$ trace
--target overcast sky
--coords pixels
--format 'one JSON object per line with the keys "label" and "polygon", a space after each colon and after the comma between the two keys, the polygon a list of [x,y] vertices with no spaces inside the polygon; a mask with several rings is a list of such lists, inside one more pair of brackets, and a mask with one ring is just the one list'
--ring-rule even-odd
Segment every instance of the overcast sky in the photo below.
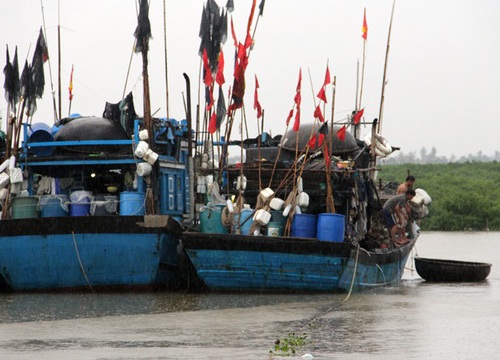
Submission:
{"label": "overcast sky", "polygon": [[[499,150],[500,118],[500,73],[498,69],[500,45],[500,2],[496,0],[467,1],[463,0],[397,0],[395,9],[388,62],[382,133],[392,145],[401,147],[405,153],[436,147],[437,154],[447,157],[481,153],[491,156]],[[332,75],[337,78],[334,121],[342,121],[354,109],[358,67],[362,64],[363,44],[361,30],[364,7],[367,13],[368,31],[363,99],[366,121],[378,117],[392,0],[267,0],[263,16],[259,20],[247,71],[246,116],[252,136],[256,136],[256,114],[253,108],[254,75],[260,80],[259,98],[265,113],[265,130],[275,135],[284,131],[286,117],[293,104],[299,69],[303,71],[302,92],[302,123],[313,121],[313,97],[323,82],[327,61]],[[45,19],[52,77],[47,63],[45,97],[40,101],[33,122],[53,123],[51,82],[57,95],[58,83],[57,24],[61,27],[61,84],[63,116],[68,114],[68,87],[71,68],[74,64],[74,97],[71,110],[84,115],[101,115],[106,101],[118,102],[124,94],[133,91],[137,113],[142,115],[142,58],[133,54],[131,70],[127,75],[137,21],[136,4],[133,0],[0,0],[0,65],[5,66],[5,44],[9,45],[12,57],[17,44],[21,70],[26,56],[31,60],[39,29]],[[165,65],[163,0],[151,0],[150,17],[153,35],[149,59],[152,112],[161,117],[167,116],[165,66],[169,71],[169,117],[181,119],[185,118],[182,96],[185,91],[184,72],[191,76],[193,111],[198,102],[197,94],[200,59],[198,55],[200,40],[198,36],[203,0],[166,0],[167,61]],[[232,14],[238,39],[244,39],[251,0],[235,0],[235,9]],[[233,44],[230,33],[223,49],[226,61],[224,92],[231,83]],[[1,96],[0,107],[5,122],[6,102]],[[330,109],[332,86],[327,89]],[[331,112],[327,109],[326,118],[330,120]],[[227,0],[217,0],[221,7]],[[58,23],[58,3],[60,7],[60,19]]]}

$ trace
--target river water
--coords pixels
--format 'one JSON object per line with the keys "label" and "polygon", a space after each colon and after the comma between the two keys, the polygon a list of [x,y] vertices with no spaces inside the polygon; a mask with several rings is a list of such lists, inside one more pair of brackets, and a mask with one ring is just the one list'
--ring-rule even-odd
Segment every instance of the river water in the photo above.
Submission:
{"label": "river water", "polygon": [[296,349],[295,359],[308,353],[319,359],[497,359],[500,345],[500,233],[459,233],[423,232],[413,253],[423,257],[488,262],[494,264],[486,283],[433,284],[424,282],[413,269],[413,261],[409,262],[402,284],[349,295],[345,294],[279,295],[158,293],[94,294],[0,294],[0,360],[86,359],[110,360],[141,359],[276,359],[291,352],[284,350],[270,354],[277,339],[304,340],[304,344]]}

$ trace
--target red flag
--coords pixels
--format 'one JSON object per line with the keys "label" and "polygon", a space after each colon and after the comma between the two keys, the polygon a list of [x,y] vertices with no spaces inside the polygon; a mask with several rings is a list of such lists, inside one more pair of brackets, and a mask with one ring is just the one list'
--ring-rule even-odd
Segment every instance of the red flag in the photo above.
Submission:
{"label": "red flag", "polygon": [[69,101],[72,101],[73,95],[72,91],[73,89],[73,77],[74,65],[72,65],[72,67],[70,75],[70,80],[68,89],[69,91]]}
{"label": "red flag", "polygon": [[294,125],[293,124],[293,129],[296,133],[299,129],[300,125],[300,108],[298,107],[296,111]]}
{"label": "red flag", "polygon": [[253,0],[253,1],[250,14],[248,21],[247,30],[247,34],[251,33],[250,32],[251,23],[252,23],[254,15],[256,4],[256,0]]}
{"label": "red flag", "polygon": [[218,70],[216,76],[216,81],[221,87],[225,82],[225,80],[223,72],[224,68],[224,58],[222,48],[219,55],[218,64]]}
{"label": "red flag", "polygon": [[288,116],[286,120],[286,126],[288,126],[290,122],[290,121],[293,116],[294,109],[292,108],[290,111]]}
{"label": "red flag", "polygon": [[317,145],[317,147],[321,147],[323,144],[325,135],[320,133],[321,134],[312,135],[308,143],[308,146],[312,149],[314,150],[316,147],[316,143]]}
{"label": "red flag", "polygon": [[317,95],[317,97],[323,101],[323,102],[327,103],[327,100],[325,90],[325,86],[322,86],[320,90]]}
{"label": "red flag", "polygon": [[250,33],[247,33],[244,46],[246,50],[247,49],[251,47],[250,46],[252,45],[253,42],[253,38],[252,40]]}
{"label": "red flag", "polygon": [[208,55],[206,50],[204,47],[203,54],[203,64],[205,73],[204,76],[204,84],[207,86],[211,86],[213,83],[213,78],[210,67],[208,61]]}
{"label": "red flag", "polygon": [[231,31],[234,42],[235,49],[236,48],[238,47],[238,43],[234,27],[233,19],[231,15]]}
{"label": "red flag", "polygon": [[296,94],[294,98],[294,101],[298,108],[299,106],[300,108],[301,100],[301,83],[302,77],[301,68],[299,71],[299,77],[296,89]]}
{"label": "red flag", "polygon": [[337,137],[343,142],[344,142],[346,134],[346,128],[344,124],[337,132]]}
{"label": "red flag", "polygon": [[362,30],[362,38],[365,40],[367,40],[367,34],[368,28],[366,18],[366,7],[364,10],[364,14]]}
{"label": "red flag", "polygon": [[323,144],[325,136],[325,134],[320,133],[318,136],[318,146],[321,146]]}
{"label": "red flag", "polygon": [[320,122],[324,123],[325,120],[323,116],[319,105],[318,104],[314,112],[314,118],[320,119],[319,120]]}
{"label": "red flag", "polygon": [[255,82],[254,101],[254,109],[258,110],[257,111],[257,118],[261,118],[262,114],[262,109],[258,99],[258,93],[257,88],[258,90],[259,86],[258,80],[256,74],[255,77]]}
{"label": "red flag", "polygon": [[208,130],[210,134],[212,134],[216,131],[217,127],[217,119],[216,112],[213,112],[209,122]]}
{"label": "red flag", "polygon": [[317,137],[316,135],[312,135],[308,143],[308,146],[312,149],[314,149],[316,146],[316,141]]}
{"label": "red flag", "polygon": [[325,76],[325,78],[324,82],[323,87],[331,83],[331,79],[329,69],[327,65]]}
{"label": "red flag", "polygon": [[357,112],[356,113],[353,117],[353,121],[355,125],[359,124],[360,121],[363,115],[364,111],[364,109],[362,109]]}
{"label": "red flag", "polygon": [[295,103],[297,109],[296,110],[295,119],[293,127],[293,129],[295,132],[299,130],[300,124],[300,113],[301,93],[301,86],[302,74],[301,69],[300,67],[299,73],[299,77],[296,89],[296,94],[294,98]]}
{"label": "red flag", "polygon": [[301,82],[302,78],[301,67],[299,70],[299,77],[296,89],[297,92],[300,92],[301,86]]}

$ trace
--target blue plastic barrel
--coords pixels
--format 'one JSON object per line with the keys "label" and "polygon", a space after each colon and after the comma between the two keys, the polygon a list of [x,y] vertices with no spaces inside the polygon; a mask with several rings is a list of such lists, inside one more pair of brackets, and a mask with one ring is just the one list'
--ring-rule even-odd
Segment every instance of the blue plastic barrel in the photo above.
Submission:
{"label": "blue plastic barrel", "polygon": [[291,237],[299,237],[316,238],[317,224],[317,216],[312,214],[295,214],[292,221],[291,232]]}
{"label": "blue plastic barrel", "polygon": [[126,192],[120,192],[120,209],[119,214],[125,216],[130,216],[145,215],[145,193],[141,192]]}
{"label": "blue plastic barrel", "polygon": [[[52,130],[50,126],[44,123],[35,123],[29,126],[28,125],[27,133],[28,139],[28,143],[45,142],[50,142],[54,141]],[[53,155],[55,148],[52,146],[45,146],[41,147],[32,147],[31,150],[34,155],[40,156],[44,156],[44,157]]]}
{"label": "blue plastic barrel", "polygon": [[67,216],[69,212],[68,207],[69,197],[66,195],[44,195],[40,197],[39,208],[40,206],[40,217],[44,218],[51,217],[60,217]]}
{"label": "blue plastic barrel", "polygon": [[90,207],[92,199],[92,193],[89,191],[81,190],[71,192],[70,197],[70,216],[86,216],[90,214]]}
{"label": "blue plastic barrel", "polygon": [[324,213],[318,215],[317,228],[317,236],[318,240],[324,241],[335,242],[343,242],[344,238],[345,222],[345,216],[340,214]]}
{"label": "blue plastic barrel", "polygon": [[200,221],[200,231],[203,233],[226,233],[228,232],[227,228],[223,226],[222,221],[222,212],[225,206],[221,205],[212,205],[201,208],[199,213]]}
{"label": "blue plastic barrel", "polygon": [[242,235],[253,235],[249,233],[250,231],[251,226],[253,222],[252,216],[254,215],[254,211],[251,209],[243,209],[241,212],[241,221],[240,218],[240,214],[236,214],[234,220],[234,226],[235,230],[241,230],[238,232]]}
{"label": "blue plastic barrel", "polygon": [[12,199],[12,219],[31,218],[38,218],[37,204],[38,206],[38,197],[34,196],[29,196],[25,197],[19,196]]}

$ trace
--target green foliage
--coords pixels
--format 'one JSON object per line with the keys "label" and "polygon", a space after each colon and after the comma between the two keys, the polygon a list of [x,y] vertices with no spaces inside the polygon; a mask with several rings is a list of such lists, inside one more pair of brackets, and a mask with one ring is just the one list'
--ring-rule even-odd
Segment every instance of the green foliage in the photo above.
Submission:
{"label": "green foliage", "polygon": [[391,181],[401,183],[409,173],[416,177],[415,188],[422,188],[431,196],[433,201],[429,209],[430,215],[422,220],[421,226],[422,230],[445,231],[484,230],[500,231],[500,163],[495,161],[490,163],[478,162],[435,164],[418,164],[382,165],[378,177],[382,182]]}
{"label": "green foliage", "polygon": [[306,344],[306,339],[307,337],[305,333],[301,336],[295,335],[295,333],[289,333],[287,338],[286,337],[281,340],[279,339],[275,341],[274,350],[270,350],[270,354],[274,356],[292,356],[296,354],[296,350]]}

